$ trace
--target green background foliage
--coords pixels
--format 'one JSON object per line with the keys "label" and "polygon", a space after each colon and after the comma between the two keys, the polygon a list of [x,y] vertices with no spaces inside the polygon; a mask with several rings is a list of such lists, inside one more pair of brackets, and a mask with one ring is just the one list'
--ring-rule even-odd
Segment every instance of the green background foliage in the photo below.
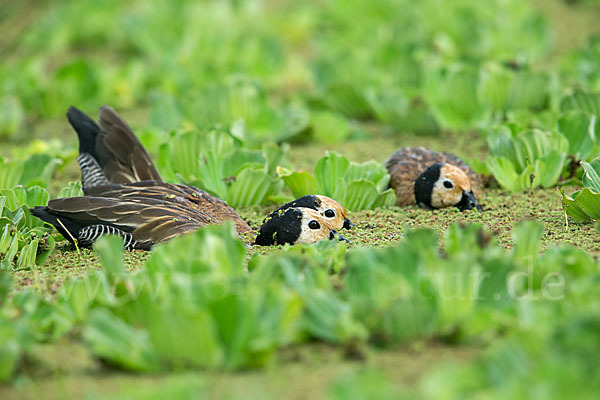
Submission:
{"label": "green background foliage", "polygon": [[[4,3],[0,15],[0,296],[0,368],[0,397],[79,397],[88,387],[144,397],[189,397],[191,393],[246,398],[251,390],[259,397],[369,398],[562,397],[596,398],[600,387],[593,373],[597,334],[597,233],[592,223],[600,217],[599,117],[600,109],[600,54],[597,1],[527,0],[441,0],[217,1],[28,1]],[[118,238],[104,238],[93,251],[73,249],[56,232],[32,217],[27,208],[46,204],[50,198],[82,195],[76,162],[77,142],[63,115],[72,104],[93,116],[102,104],[112,105],[133,127],[166,181],[195,185],[229,202],[255,230],[265,216],[281,203],[306,194],[330,195],[350,211],[356,229],[344,233],[352,243],[323,242],[310,246],[258,249],[250,244],[254,237],[233,238],[230,226],[211,227],[156,248],[152,253],[124,252]],[[418,144],[457,154],[485,176],[484,212],[426,211],[412,207],[397,209],[383,162],[397,147]],[[257,388],[267,382],[274,396]]]}

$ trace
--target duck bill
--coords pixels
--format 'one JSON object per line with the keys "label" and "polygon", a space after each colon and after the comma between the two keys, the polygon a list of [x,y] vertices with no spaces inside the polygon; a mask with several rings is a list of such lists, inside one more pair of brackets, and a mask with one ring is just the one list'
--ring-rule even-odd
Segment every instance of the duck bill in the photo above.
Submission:
{"label": "duck bill", "polygon": [[339,241],[344,241],[348,243],[350,243],[348,239],[341,235],[336,231],[331,229],[329,239],[331,240],[336,239]]}
{"label": "duck bill", "polygon": [[472,191],[463,191],[462,193],[462,197],[460,201],[456,206],[460,211],[470,210],[474,208],[478,210],[478,211],[482,211],[482,207],[478,204],[476,199]]}
{"label": "duck bill", "polygon": [[347,218],[345,218],[344,221],[343,228],[348,229],[354,228],[356,226]]}

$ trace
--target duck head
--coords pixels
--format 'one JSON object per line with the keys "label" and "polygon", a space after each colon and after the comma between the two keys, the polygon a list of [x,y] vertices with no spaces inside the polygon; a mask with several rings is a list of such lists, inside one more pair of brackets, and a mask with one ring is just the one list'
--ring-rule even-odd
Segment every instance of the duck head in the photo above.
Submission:
{"label": "duck head", "polygon": [[456,207],[461,211],[469,210],[474,208],[481,212],[482,210],[475,197],[471,188],[470,180],[463,170],[453,165],[447,164],[437,163],[430,166],[419,176],[415,182],[414,189],[415,198],[418,205],[424,208],[432,209],[436,209],[448,207]]}
{"label": "duck head", "polygon": [[291,207],[286,209],[280,209],[268,216],[264,221],[255,242],[258,245],[282,245],[286,243],[292,244],[313,243],[327,239],[331,240],[336,239],[348,242],[346,238],[338,234],[328,219],[327,219],[317,211],[310,208],[302,207]]}
{"label": "duck head", "polygon": [[303,207],[315,210],[321,214],[330,224],[335,230],[339,230],[343,228],[350,229],[355,226],[348,218],[345,210],[338,202],[326,196],[318,195],[306,195],[284,205],[279,208],[282,209],[286,209],[292,207]]}

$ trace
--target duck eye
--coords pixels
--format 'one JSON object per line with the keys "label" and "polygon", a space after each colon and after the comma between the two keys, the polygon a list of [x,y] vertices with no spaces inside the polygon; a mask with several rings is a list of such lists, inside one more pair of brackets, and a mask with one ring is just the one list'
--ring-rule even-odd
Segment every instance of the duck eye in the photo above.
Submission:
{"label": "duck eye", "polygon": [[331,218],[335,217],[335,213],[334,210],[330,209],[327,209],[324,213],[324,214],[327,218]]}
{"label": "duck eye", "polygon": [[311,229],[315,230],[320,228],[320,226],[319,222],[315,220],[311,220],[308,225],[310,229]]}
{"label": "duck eye", "polygon": [[450,189],[454,188],[453,187],[453,185],[452,181],[448,180],[444,180],[443,184],[445,188]]}

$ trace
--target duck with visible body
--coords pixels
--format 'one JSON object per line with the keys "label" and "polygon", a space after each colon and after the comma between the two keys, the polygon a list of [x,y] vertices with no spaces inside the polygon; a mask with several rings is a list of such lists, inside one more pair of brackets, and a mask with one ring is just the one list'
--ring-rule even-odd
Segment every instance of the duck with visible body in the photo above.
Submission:
{"label": "duck with visible body", "polygon": [[[252,230],[242,218],[223,201],[193,186],[167,183],[163,181],[146,151],[126,122],[111,107],[103,106],[100,110],[99,125],[76,107],[70,108],[67,114],[68,119],[78,135],[80,153],[77,159],[82,172],[82,184],[85,196],[51,200],[46,207],[36,207],[31,210],[32,214],[52,225],[67,239],[83,247],[92,247],[94,242],[103,235],[115,234],[124,238],[126,248],[148,250],[154,245],[201,228],[209,224],[217,224],[230,219],[234,222],[238,233],[243,234]],[[311,243],[337,235],[336,229],[353,226],[346,216],[345,210],[335,201],[325,196],[312,195],[303,197],[282,206],[274,212],[278,218],[268,218],[271,222],[262,225],[267,231],[272,230],[271,239],[267,241],[264,234],[256,242],[272,244],[295,243]]]}
{"label": "duck with visible body", "polygon": [[233,221],[239,234],[251,232],[249,225],[230,207],[222,200],[193,186],[172,184],[164,182],[146,151],[126,122],[111,107],[103,106],[100,110],[99,125],[76,107],[71,107],[66,116],[79,137],[79,155],[77,159],[82,173],[82,187],[86,196],[51,200],[46,207],[36,207],[31,210],[32,214],[52,225],[72,243],[75,239],[81,247],[92,247],[94,241],[105,234],[115,234],[123,237],[127,248],[149,250],[153,245],[201,228],[209,224],[216,224],[229,220]]}
{"label": "duck with visible body", "polygon": [[473,209],[482,210],[476,199],[481,197],[482,191],[481,178],[472,169],[456,156],[448,153],[441,153],[421,147],[399,148],[386,162],[386,167],[391,176],[390,185],[396,193],[398,206],[404,206],[415,204],[428,209],[436,209],[448,207],[456,207],[462,211]]}

